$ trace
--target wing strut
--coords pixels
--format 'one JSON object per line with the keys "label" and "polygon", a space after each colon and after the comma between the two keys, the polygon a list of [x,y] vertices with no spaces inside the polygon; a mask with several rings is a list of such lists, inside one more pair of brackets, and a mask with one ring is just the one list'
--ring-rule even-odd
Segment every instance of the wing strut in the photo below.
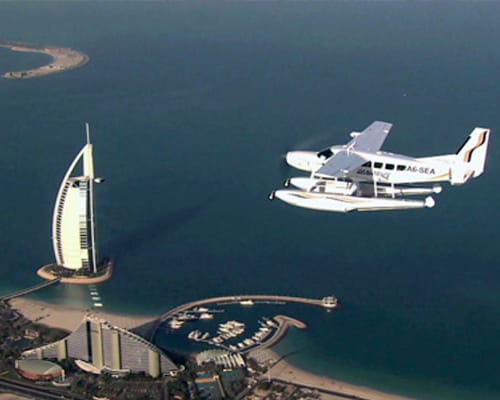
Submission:
{"label": "wing strut", "polygon": [[374,190],[374,196],[375,198],[378,197],[377,184],[376,177],[374,169],[374,164],[375,163],[371,162],[372,173],[372,177]]}

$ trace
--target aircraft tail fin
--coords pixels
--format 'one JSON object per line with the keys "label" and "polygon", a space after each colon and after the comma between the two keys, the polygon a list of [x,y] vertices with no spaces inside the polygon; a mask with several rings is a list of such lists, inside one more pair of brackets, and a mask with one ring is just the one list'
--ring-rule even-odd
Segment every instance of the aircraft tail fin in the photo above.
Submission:
{"label": "aircraft tail fin", "polygon": [[471,133],[465,142],[456,153],[456,162],[454,168],[452,168],[452,174],[451,178],[452,184],[461,184],[466,182],[470,177],[475,178],[481,175],[484,171],[490,133],[490,129],[476,127]]}

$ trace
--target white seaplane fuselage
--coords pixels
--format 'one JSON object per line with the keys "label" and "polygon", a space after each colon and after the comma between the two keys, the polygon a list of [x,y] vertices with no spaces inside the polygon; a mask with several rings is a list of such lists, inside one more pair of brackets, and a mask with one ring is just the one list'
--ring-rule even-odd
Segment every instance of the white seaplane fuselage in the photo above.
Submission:
{"label": "white seaplane fuselage", "polygon": [[[373,153],[356,152],[356,154],[368,160],[366,164],[346,174],[343,178],[358,182],[373,182],[385,184],[412,184],[448,181],[454,184],[461,184],[466,182],[468,178],[468,171],[464,169],[460,175],[457,170],[461,163],[456,162],[456,155],[448,155],[419,158],[413,158],[401,155],[380,151]],[[287,153],[286,160],[289,165],[297,169],[313,173],[323,166],[330,157],[326,158],[319,157],[317,152],[309,151],[296,151]],[[342,146],[335,146],[330,149],[333,157],[338,151],[343,150]],[[453,177],[452,171],[457,173]]]}
{"label": "white seaplane fuselage", "polygon": [[293,185],[297,190],[278,190],[271,193],[270,199],[277,198],[291,205],[318,210],[344,212],[352,211],[385,210],[434,207],[435,201],[429,196],[424,199],[406,199],[401,197],[408,196],[429,195],[442,192],[439,182],[448,182],[454,185],[460,185],[483,174],[490,131],[489,129],[476,127],[456,154],[417,158],[378,150],[393,124],[376,121],[362,132],[354,132],[350,135],[353,139],[347,145],[333,146],[318,152],[310,151],[294,151],[286,153],[286,162],[294,168],[309,172],[311,176],[290,178],[285,181],[285,186]]}
{"label": "white seaplane fuselage", "polygon": [[[298,169],[312,173],[311,177],[296,177],[288,179],[285,186],[291,185],[300,190],[277,190],[272,195],[289,204],[300,207],[323,211],[347,212],[354,211],[371,211],[426,208],[431,208],[436,204],[430,196],[422,200],[401,199],[402,196],[425,195],[440,193],[442,189],[436,182],[448,181],[454,184],[461,184],[466,182],[472,172],[464,170],[456,173],[459,163],[455,163],[455,155],[449,155],[420,158],[414,158],[380,151],[375,153],[356,152],[356,154],[368,160],[364,165],[348,173],[344,177],[335,179],[314,175],[314,172],[323,166],[329,158],[318,156],[317,152],[308,151],[288,152],[286,158],[288,164]],[[342,146],[335,146],[330,149],[333,157],[337,151],[343,150]],[[432,183],[433,187],[406,186],[410,184],[421,184]]]}

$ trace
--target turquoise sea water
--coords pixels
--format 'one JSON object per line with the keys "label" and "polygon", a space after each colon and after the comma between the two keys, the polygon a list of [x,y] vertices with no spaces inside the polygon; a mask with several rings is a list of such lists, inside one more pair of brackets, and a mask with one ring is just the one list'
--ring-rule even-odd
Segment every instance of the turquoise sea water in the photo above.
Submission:
{"label": "turquoise sea water", "polygon": [[[50,240],[50,223],[54,198],[65,169],[84,142],[84,121],[91,122],[96,170],[108,179],[97,190],[98,236],[102,253],[117,258],[114,279],[98,287],[106,310],[154,315],[190,299],[237,293],[270,293],[317,297],[333,293],[343,302],[338,312],[289,310],[309,324],[308,331],[292,332],[277,348],[282,352],[299,351],[289,360],[308,370],[424,399],[499,399],[500,270],[497,258],[498,148],[497,131],[500,52],[497,44],[500,3],[465,2],[375,2],[283,3],[279,2],[214,3],[122,2],[44,2],[0,3],[1,39],[67,46],[86,52],[92,60],[84,68],[35,80],[0,82],[3,196],[0,217],[0,292],[4,293],[36,283],[35,269],[53,259]],[[454,152],[475,125],[493,128],[486,174],[463,187],[446,188],[436,199],[436,208],[429,210],[344,215],[310,212],[267,201],[267,194],[295,171],[283,167],[282,156],[289,149],[313,148],[348,141],[348,131],[362,129],[377,118],[396,124],[383,149],[417,156]],[[42,300],[90,306],[89,289],[60,285],[35,295]],[[46,61],[45,56],[14,53],[0,48],[0,71],[32,66]]]}

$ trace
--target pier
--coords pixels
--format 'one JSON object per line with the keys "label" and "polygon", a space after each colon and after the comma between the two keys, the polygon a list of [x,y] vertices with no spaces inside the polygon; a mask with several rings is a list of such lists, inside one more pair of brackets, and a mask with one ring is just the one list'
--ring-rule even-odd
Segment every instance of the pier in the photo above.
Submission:
{"label": "pier", "polygon": [[212,304],[236,304],[242,301],[264,302],[275,303],[281,303],[281,304],[289,302],[295,303],[299,303],[328,308],[334,308],[327,305],[323,299],[313,299],[309,298],[288,296],[272,295],[239,295],[235,296],[228,296],[208,298],[195,301],[183,304],[168,311],[159,317],[159,321],[163,322],[178,313],[186,311],[192,308]]}
{"label": "pier", "polygon": [[22,289],[11,294],[0,297],[0,301],[4,302],[10,300],[14,298],[23,296],[34,292],[46,287],[60,282],[61,278],[54,278],[56,279],[49,280],[28,288]]}

